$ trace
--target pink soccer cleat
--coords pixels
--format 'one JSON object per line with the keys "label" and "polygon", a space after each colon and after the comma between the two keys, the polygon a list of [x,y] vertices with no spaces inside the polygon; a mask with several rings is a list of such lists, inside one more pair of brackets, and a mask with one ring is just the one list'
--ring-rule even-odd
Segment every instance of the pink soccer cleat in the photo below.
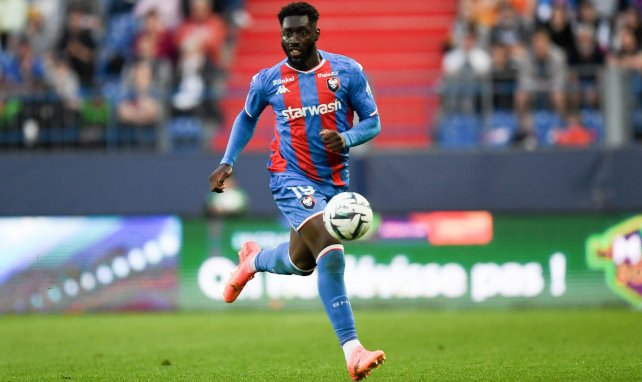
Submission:
{"label": "pink soccer cleat", "polygon": [[370,351],[366,350],[363,346],[358,346],[351,354],[347,367],[353,381],[358,381],[368,377],[373,369],[375,369],[385,362],[385,354],[382,350]]}
{"label": "pink soccer cleat", "polygon": [[254,278],[255,273],[250,267],[250,262],[255,260],[254,259],[261,249],[254,241],[249,241],[244,243],[238,253],[239,257],[239,264],[235,271],[230,274],[230,278],[226,284],[223,294],[224,300],[228,303],[234,302],[238,297],[247,283]]}

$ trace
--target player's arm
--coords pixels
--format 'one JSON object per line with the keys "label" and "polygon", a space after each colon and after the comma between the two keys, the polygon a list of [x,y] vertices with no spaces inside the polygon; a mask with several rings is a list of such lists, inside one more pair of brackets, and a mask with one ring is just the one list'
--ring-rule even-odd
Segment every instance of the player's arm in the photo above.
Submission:
{"label": "player's arm", "polygon": [[337,152],[342,152],[347,148],[357,146],[366,142],[378,135],[381,130],[380,120],[378,114],[359,121],[360,122],[347,131],[339,134],[337,131],[325,129],[320,132],[324,143],[330,151]]}
{"label": "player's arm", "polygon": [[219,165],[209,176],[210,186],[211,191],[219,193],[223,192],[225,187],[225,180],[232,175],[234,163],[253,135],[260,115],[267,104],[262,92],[259,77],[260,74],[253,77],[244,108],[237,116],[232,127],[231,133],[225,153]]}
{"label": "player's arm", "polygon": [[224,191],[225,186],[224,181],[231,176],[233,172],[233,165],[236,160],[253,135],[259,118],[251,117],[243,109],[237,116],[233,125],[227,147],[224,155],[218,167],[210,174],[209,178],[211,187],[211,191],[219,193]]}
{"label": "player's arm", "polygon": [[380,133],[381,129],[381,125],[377,107],[372,94],[365,75],[359,66],[352,75],[351,87],[349,93],[350,101],[358,115],[360,121],[349,130],[341,133],[330,130],[322,130],[321,133],[322,138],[329,150],[336,152],[341,152],[347,148],[360,145],[372,139]]}
{"label": "player's arm", "polygon": [[379,115],[375,114],[364,119],[347,131],[340,134],[345,140],[346,147],[352,147],[360,145],[376,137],[381,132],[381,125]]}

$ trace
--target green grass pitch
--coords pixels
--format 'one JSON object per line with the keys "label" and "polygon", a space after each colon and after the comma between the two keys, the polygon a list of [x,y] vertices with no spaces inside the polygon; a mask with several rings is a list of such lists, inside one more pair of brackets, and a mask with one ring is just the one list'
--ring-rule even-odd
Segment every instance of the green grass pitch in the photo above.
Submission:
{"label": "green grass pitch", "polygon": [[[0,381],[349,381],[342,354],[323,311],[236,311],[215,313],[31,316],[0,316]],[[486,311],[477,310],[449,311],[412,310],[402,311],[356,310],[356,318],[361,340],[368,347],[385,349],[388,358],[384,366],[373,373],[369,381],[462,381],[475,380],[502,381],[642,381],[642,313],[624,310]]]}

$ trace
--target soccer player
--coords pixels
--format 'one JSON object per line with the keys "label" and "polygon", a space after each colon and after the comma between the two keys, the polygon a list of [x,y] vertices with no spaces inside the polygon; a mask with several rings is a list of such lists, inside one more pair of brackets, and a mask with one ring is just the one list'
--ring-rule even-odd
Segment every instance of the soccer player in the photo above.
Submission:
{"label": "soccer player", "polygon": [[[225,154],[220,164],[209,177],[212,192],[224,192],[225,180],[233,173],[233,164],[252,136],[262,111],[270,104],[276,116],[275,136],[270,146],[271,156],[268,165],[271,192],[278,207],[291,225],[290,241],[271,248],[262,249],[253,241],[244,243],[239,253],[240,263],[226,284],[223,295],[226,302],[234,302],[246,284],[258,272],[305,276],[317,269],[319,295],[344,352],[348,370],[353,380],[361,380],[386,359],[384,351],[367,351],[358,340],[352,311],[344,284],[344,249],[340,242],[329,234],[323,223],[323,210],[328,200],[348,188],[348,149],[372,139],[380,132],[381,127],[376,105],[361,66],[350,58],[316,49],[320,33],[317,24],[319,13],[312,5],[302,2],[294,2],[283,7],[278,14],[281,30],[281,45],[287,57],[271,68],[262,70],[252,78],[244,108],[235,119]],[[353,125],[355,111],[360,121]]]}

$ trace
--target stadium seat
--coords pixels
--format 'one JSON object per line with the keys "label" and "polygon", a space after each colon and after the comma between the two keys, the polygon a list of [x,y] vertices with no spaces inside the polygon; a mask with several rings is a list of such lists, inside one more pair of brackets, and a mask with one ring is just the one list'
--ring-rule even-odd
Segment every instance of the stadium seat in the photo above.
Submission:
{"label": "stadium seat", "polygon": [[476,116],[468,114],[453,114],[445,117],[439,127],[439,139],[440,147],[445,148],[469,148],[478,146],[481,139],[481,125],[479,120]]}
{"label": "stadium seat", "polygon": [[554,142],[553,132],[555,128],[560,128],[564,126],[563,120],[555,113],[551,111],[540,110],[533,112],[533,127],[539,146],[552,146]]}
{"label": "stadium seat", "polygon": [[79,141],[79,132],[78,128],[69,126],[70,127],[64,127],[52,126],[47,128],[42,129],[40,140],[44,145],[56,147],[73,145],[75,143]]}
{"label": "stadium seat", "polygon": [[203,126],[201,120],[195,117],[175,117],[168,122],[167,129],[168,137],[169,139],[170,151],[175,152],[197,152],[200,150],[203,137]]}
{"label": "stadium seat", "polygon": [[580,113],[581,120],[584,126],[591,130],[595,135],[597,143],[603,142],[605,137],[604,122],[603,116],[599,110],[591,109],[583,109]]}
{"label": "stadium seat", "polygon": [[4,129],[0,129],[0,147],[6,146],[11,147],[17,147],[23,145],[23,134],[21,128],[10,128]]}
{"label": "stadium seat", "polygon": [[483,141],[486,146],[491,147],[505,147],[509,145],[518,128],[518,120],[517,116],[514,112],[507,110],[496,110],[490,117],[488,127],[484,132]]}

